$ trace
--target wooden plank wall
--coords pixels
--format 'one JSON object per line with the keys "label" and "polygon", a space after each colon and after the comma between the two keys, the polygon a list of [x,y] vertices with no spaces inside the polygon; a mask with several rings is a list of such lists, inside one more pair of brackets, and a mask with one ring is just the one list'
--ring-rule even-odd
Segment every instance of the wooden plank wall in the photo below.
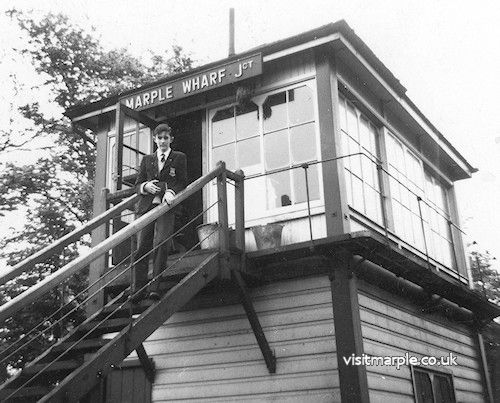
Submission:
{"label": "wooden plank wall", "polygon": [[105,400],[106,403],[151,403],[151,384],[147,379],[142,368],[141,364],[138,362],[133,365],[122,365],[122,369],[117,369],[113,371],[107,376]]}
{"label": "wooden plank wall", "polygon": [[[480,359],[476,350],[472,332],[466,326],[454,323],[437,314],[425,314],[416,306],[401,298],[387,293],[361,281],[359,300],[365,353],[374,356],[403,355],[407,352],[415,356],[447,356],[451,351],[457,358],[458,366],[435,368],[453,373],[457,402],[484,402],[480,370]],[[400,368],[380,366],[367,368],[371,402],[414,402],[411,372],[408,366]]]}
{"label": "wooden plank wall", "polygon": [[241,401],[340,401],[337,368],[330,284],[326,275],[279,282],[253,289],[251,293],[255,307],[267,338],[277,357],[277,374],[269,374],[245,314],[241,305],[229,305],[179,312],[151,336],[145,344],[145,348],[156,364],[157,376],[153,388],[153,401]]}

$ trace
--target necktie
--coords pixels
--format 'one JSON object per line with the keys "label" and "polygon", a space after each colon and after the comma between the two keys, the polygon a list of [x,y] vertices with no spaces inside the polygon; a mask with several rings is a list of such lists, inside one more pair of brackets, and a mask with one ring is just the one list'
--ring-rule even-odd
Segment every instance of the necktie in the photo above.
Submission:
{"label": "necktie", "polygon": [[165,155],[163,152],[161,155],[161,159],[160,160],[162,164],[165,162]]}

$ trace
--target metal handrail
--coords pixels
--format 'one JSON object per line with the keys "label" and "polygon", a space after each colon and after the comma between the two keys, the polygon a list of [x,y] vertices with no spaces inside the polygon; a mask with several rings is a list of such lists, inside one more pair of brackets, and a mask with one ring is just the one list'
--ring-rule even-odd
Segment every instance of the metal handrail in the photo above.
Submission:
{"label": "metal handrail", "polygon": [[[0,307],[0,321],[3,321],[45,293],[59,284],[64,280],[84,268],[95,259],[117,246],[132,235],[141,230],[161,216],[200,190],[211,181],[221,175],[227,175],[228,178],[239,180],[244,179],[240,175],[230,172],[225,169],[225,164],[222,162],[217,164],[217,167],[206,175],[188,185],[185,190],[179,193],[170,205],[162,204],[140,217],[135,221],[114,234],[94,247],[86,254],[77,258],[21,294],[17,296]],[[132,197],[114,207],[122,206],[125,203],[131,203]],[[132,198],[136,200],[137,195]],[[110,215],[103,214],[109,218]]]}

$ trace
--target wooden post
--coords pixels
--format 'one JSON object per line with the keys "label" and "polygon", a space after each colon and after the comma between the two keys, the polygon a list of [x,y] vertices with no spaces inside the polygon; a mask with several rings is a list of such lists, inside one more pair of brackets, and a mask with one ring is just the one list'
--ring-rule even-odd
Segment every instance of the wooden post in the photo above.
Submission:
{"label": "wooden post", "polygon": [[235,237],[236,247],[241,250],[243,255],[245,251],[245,223],[244,200],[244,174],[242,170],[237,170],[236,173],[242,179],[235,180]]}
{"label": "wooden post", "polygon": [[353,356],[362,357],[364,352],[358,298],[357,278],[352,269],[353,259],[352,255],[348,253],[340,254],[340,260],[335,262],[336,267],[332,270],[330,277],[333,307],[337,360],[341,393],[341,401],[346,402],[369,402],[369,394],[366,370],[365,366],[348,365],[345,360]]}
{"label": "wooden post", "polygon": [[476,339],[478,350],[480,362],[480,366],[481,374],[483,382],[483,386],[485,390],[485,398],[488,403],[494,403],[493,396],[493,392],[491,383],[491,379],[489,373],[488,366],[484,344],[483,336],[478,329],[476,332]]}
{"label": "wooden post", "polygon": [[220,267],[220,274],[221,278],[230,279],[229,266],[229,234],[228,221],[227,198],[227,175],[225,169],[225,162],[219,161],[216,168],[220,168],[222,171],[217,177],[218,214],[219,232]]}
{"label": "wooden post", "polygon": [[115,166],[113,167],[115,182],[115,188],[112,190],[116,191],[121,190],[122,186],[123,176],[123,136],[125,115],[122,109],[122,106],[120,102],[118,102],[116,107],[115,122]]}
{"label": "wooden post", "polygon": [[[472,288],[472,275],[468,270],[463,241],[462,232],[456,227],[450,224],[450,233],[453,244],[453,251],[458,273],[468,279],[470,283],[470,287]],[[460,226],[460,221],[455,191],[455,187],[451,187],[447,190],[448,198],[447,196],[450,217],[452,222],[453,222],[458,226]]]}
{"label": "wooden post", "polygon": [[[335,64],[329,48],[319,48],[315,53],[318,111],[319,118],[321,157],[325,159],[342,156],[340,136],[338,86]],[[322,163],[323,181],[323,188],[325,203],[325,212],[327,236],[339,235],[350,232],[350,222],[346,191],[343,159]]]}

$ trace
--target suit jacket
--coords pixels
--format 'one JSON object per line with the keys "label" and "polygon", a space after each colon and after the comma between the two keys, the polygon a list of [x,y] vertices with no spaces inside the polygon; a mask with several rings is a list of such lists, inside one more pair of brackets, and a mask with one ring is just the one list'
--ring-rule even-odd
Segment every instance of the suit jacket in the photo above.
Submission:
{"label": "suit jacket", "polygon": [[[161,199],[167,189],[171,190],[176,194],[185,188],[187,184],[187,159],[184,153],[172,150],[167,159],[161,172],[158,172],[158,160],[156,152],[155,153],[144,156],[141,162],[138,176],[135,184],[137,193],[141,194],[141,184],[155,179],[159,181],[157,185],[162,189],[159,195]],[[155,195],[149,194],[144,194],[140,200],[136,209],[138,214],[144,214],[151,206]]]}

